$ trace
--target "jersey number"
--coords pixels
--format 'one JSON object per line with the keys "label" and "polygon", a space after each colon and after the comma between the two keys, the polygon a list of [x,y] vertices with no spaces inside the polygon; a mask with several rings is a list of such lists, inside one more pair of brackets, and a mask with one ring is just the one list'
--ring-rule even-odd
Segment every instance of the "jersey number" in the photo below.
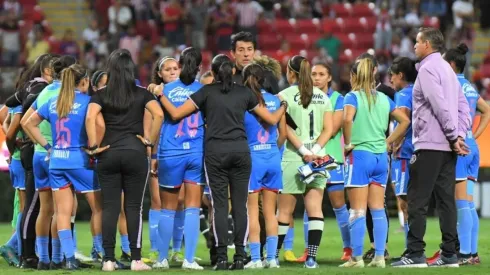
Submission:
{"label": "jersey number", "polygon": [[309,130],[310,140],[314,140],[314,114],[312,110],[309,114],[309,128],[310,128]]}
{"label": "jersey number", "polygon": [[57,134],[55,144],[62,148],[66,148],[70,147],[71,135],[71,130],[64,125],[70,120],[67,118],[61,118],[56,121],[56,132]]}
{"label": "jersey number", "polygon": [[178,126],[177,133],[177,137],[181,137],[187,135],[184,131],[184,123],[188,124],[187,125],[187,134],[191,137],[195,137],[197,133],[199,124],[199,113],[195,114],[193,114],[181,120]]}

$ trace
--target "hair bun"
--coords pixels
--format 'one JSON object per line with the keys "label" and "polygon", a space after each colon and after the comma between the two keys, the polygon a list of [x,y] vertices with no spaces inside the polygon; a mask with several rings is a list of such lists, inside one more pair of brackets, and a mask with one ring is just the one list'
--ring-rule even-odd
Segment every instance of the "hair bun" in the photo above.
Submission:
{"label": "hair bun", "polygon": [[468,46],[464,43],[460,43],[456,48],[456,49],[459,53],[464,55],[469,51]]}

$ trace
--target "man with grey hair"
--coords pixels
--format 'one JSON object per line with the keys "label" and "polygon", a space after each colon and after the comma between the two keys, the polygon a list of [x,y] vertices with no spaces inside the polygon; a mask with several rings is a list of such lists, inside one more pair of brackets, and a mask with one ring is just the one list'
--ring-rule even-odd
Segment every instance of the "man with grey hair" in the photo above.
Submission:
{"label": "man with grey hair", "polygon": [[415,53],[420,62],[416,66],[419,73],[413,89],[413,109],[412,118],[414,154],[411,159],[410,178],[407,197],[409,230],[407,240],[407,254],[399,261],[393,263],[392,267],[427,267],[424,237],[426,229],[426,216],[430,199],[433,191],[436,199],[442,236],[441,254],[439,259],[429,266],[459,267],[455,246],[457,239],[457,217],[455,201],[455,170],[457,155],[465,155],[469,153],[468,148],[464,142],[467,130],[471,125],[471,119],[468,105],[456,75],[448,63],[442,58],[441,53],[444,43],[444,37],[438,29],[430,28],[421,28],[417,36],[415,47]]}

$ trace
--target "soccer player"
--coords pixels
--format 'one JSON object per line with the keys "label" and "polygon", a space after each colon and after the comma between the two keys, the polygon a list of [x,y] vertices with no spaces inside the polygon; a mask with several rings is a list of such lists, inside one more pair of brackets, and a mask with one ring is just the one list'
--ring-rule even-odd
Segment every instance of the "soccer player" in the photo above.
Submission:
{"label": "soccer player", "polygon": [[[403,213],[405,238],[406,239],[408,232],[408,207],[406,198],[409,179],[409,174],[410,160],[414,152],[412,141],[412,128],[410,124],[404,136],[393,144],[393,152],[392,161],[397,160],[397,165],[395,168],[395,194],[399,202],[400,208]],[[396,108],[405,113],[411,120],[412,114],[412,94],[413,84],[417,76],[417,72],[415,67],[415,63],[410,59],[405,57],[399,57],[394,60],[390,70],[391,77],[390,80],[394,88],[398,91],[395,95],[395,100]],[[393,126],[397,126],[396,120]],[[403,258],[405,253],[401,253]]]}
{"label": "soccer player", "polygon": [[[364,261],[362,255],[366,222],[366,208],[369,207],[373,216],[375,257],[368,266],[377,267],[385,267],[384,253],[388,227],[384,206],[385,189],[388,175],[388,158],[387,149],[389,144],[403,136],[410,122],[407,116],[401,111],[395,108],[395,103],[385,95],[375,90],[375,82],[374,75],[375,65],[370,58],[363,58],[354,63],[351,69],[351,79],[352,91],[344,97],[344,108],[343,131],[345,146],[344,150],[347,156],[346,163],[346,174],[345,185],[350,203],[350,208],[349,226],[351,238],[352,255],[349,261],[340,266],[349,268],[358,267],[364,267]],[[386,140],[385,136],[390,115],[400,124]]]}
{"label": "soccer player", "polygon": [[[251,261],[245,265],[245,269],[275,268],[279,268],[276,258],[276,252],[278,240],[277,231],[276,207],[277,195],[282,189],[281,155],[278,148],[284,144],[287,135],[286,128],[285,117],[282,118],[279,124],[270,126],[262,123],[257,117],[249,113],[245,113],[245,129],[247,134],[247,138],[251,153],[252,167],[249,186],[249,193],[247,205],[249,218],[249,238],[251,257]],[[280,107],[280,102],[279,98],[261,89],[264,82],[264,70],[260,65],[254,64],[249,64],[243,70],[243,74],[244,84],[252,90],[259,100],[259,104],[267,107],[270,112],[276,111]],[[266,247],[267,255],[264,267],[260,253],[260,239],[259,208],[259,195],[262,195],[263,212],[266,223]]]}
{"label": "soccer player", "polygon": [[[201,114],[199,112],[177,121],[166,116],[162,128],[157,155],[152,155],[152,171],[158,170],[158,179],[161,189],[160,193],[162,208],[158,229],[161,241],[159,249],[159,261],[152,266],[156,268],[169,268],[168,261],[168,248],[173,234],[176,211],[179,203],[178,199],[181,187],[185,183],[185,215],[183,229],[186,242],[185,258],[182,265],[182,269],[199,270],[204,269],[194,259],[199,237],[199,221],[202,192],[202,187],[205,183],[203,163],[204,122]],[[182,105],[188,97],[200,89],[203,85],[195,80],[198,72],[202,57],[197,49],[191,47],[185,49],[181,54],[179,61],[181,69],[179,79],[165,85],[163,92],[159,97],[165,97],[176,106]]]}
{"label": "soccer player", "polygon": [[459,256],[459,265],[466,265],[474,263],[479,263],[478,249],[479,218],[474,205],[473,198],[473,187],[478,178],[479,166],[479,149],[476,140],[485,129],[490,121],[490,108],[486,102],[480,96],[471,83],[465,78],[463,74],[466,63],[466,55],[468,48],[463,42],[455,48],[449,50],[442,56],[451,66],[456,73],[466,99],[468,101],[472,123],[477,111],[481,112],[481,120],[474,133],[470,127],[467,132],[465,141],[470,149],[470,154],[463,156],[458,156],[456,167],[456,190],[455,194],[458,220],[458,237],[460,245]]}
{"label": "soccer player", "polygon": [[349,222],[349,213],[345,204],[344,183],[344,159],[341,141],[342,134],[343,106],[344,97],[339,93],[332,90],[330,86],[332,78],[330,65],[324,63],[320,63],[313,66],[312,73],[313,85],[326,93],[330,100],[334,110],[333,119],[332,136],[325,148],[327,154],[330,154],[336,161],[338,165],[336,170],[329,171],[331,178],[327,180],[327,189],[329,198],[335,214],[343,242],[343,253],[341,260],[345,261],[349,260],[352,253],[350,245],[350,237],[348,224]]}
{"label": "soccer player", "polygon": [[[100,188],[93,170],[89,168],[89,158],[82,148],[87,147],[87,136],[85,132],[85,116],[90,98],[87,94],[89,85],[88,70],[79,64],[74,64],[63,70],[61,75],[62,79],[59,95],[51,98],[41,106],[37,106],[37,112],[28,118],[24,126],[38,144],[48,151],[45,159],[49,159],[49,170],[51,182],[51,188],[54,192],[54,197],[56,202],[57,224],[58,234],[61,245],[61,249],[66,259],[66,268],[71,270],[78,269],[78,264],[74,257],[75,250],[71,228],[71,219],[74,200],[72,190],[85,194],[88,203],[92,211],[91,226],[93,238],[101,234],[102,226],[102,212]],[[46,140],[40,130],[39,125],[44,119],[51,123],[53,146]],[[98,250],[102,252],[102,243],[98,242]]]}
{"label": "soccer player", "polygon": [[313,86],[310,63],[303,56],[294,56],[288,61],[287,70],[287,80],[292,86],[280,92],[279,96],[288,103],[290,109],[288,113],[299,127],[295,131],[288,127],[286,148],[284,152],[282,163],[283,177],[283,190],[279,197],[278,213],[279,237],[277,254],[279,252],[289,228],[290,221],[296,204],[296,195],[303,195],[305,199],[305,206],[308,216],[308,256],[304,266],[308,268],[319,268],[316,259],[317,251],[320,244],[324,226],[324,219],[322,209],[323,192],[326,185],[326,180],[319,178],[308,184],[301,181],[297,174],[298,167],[307,162],[311,162],[317,156],[325,156],[324,147],[332,136],[332,107],[327,95],[319,89]]}

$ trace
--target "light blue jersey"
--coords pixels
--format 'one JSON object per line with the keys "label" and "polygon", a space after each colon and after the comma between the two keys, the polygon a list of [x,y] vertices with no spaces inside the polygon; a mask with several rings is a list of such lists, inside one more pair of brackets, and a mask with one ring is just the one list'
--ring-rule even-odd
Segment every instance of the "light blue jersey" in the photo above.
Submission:
{"label": "light blue jersey", "polygon": [[[396,108],[404,108],[409,109],[410,113],[409,117],[411,117],[412,107],[412,96],[413,84],[410,84],[395,94],[395,100]],[[403,143],[396,156],[397,158],[406,159],[411,159],[412,155],[413,155],[414,149],[412,142],[412,127],[410,123],[405,135]],[[399,124],[395,121],[394,123],[395,127]]]}

